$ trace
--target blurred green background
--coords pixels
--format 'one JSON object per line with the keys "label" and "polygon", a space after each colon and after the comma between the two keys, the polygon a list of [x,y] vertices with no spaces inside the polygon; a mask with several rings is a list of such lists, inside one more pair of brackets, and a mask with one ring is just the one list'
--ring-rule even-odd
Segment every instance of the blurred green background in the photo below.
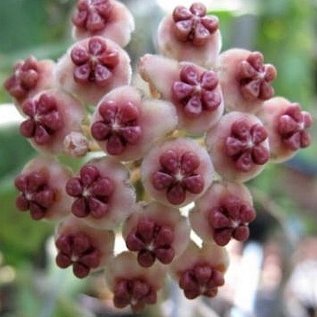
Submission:
{"label": "blurred green background", "polygon": [[[30,145],[18,135],[18,125],[1,123],[0,128],[0,202],[1,206],[0,219],[0,316],[14,317],[112,316],[97,312],[81,301],[80,294],[100,295],[91,280],[84,282],[74,279],[69,273],[56,268],[50,252],[50,241],[54,228],[51,224],[31,221],[27,214],[19,214],[14,207],[15,191],[13,187],[13,179],[26,162],[35,155]],[[267,0],[233,1],[214,12],[219,16],[224,39],[223,50],[234,46],[263,51],[267,62],[274,64],[278,70],[278,77],[274,85],[277,94],[302,104],[303,108],[310,111],[316,122],[317,112],[317,0]],[[13,64],[19,59],[24,59],[31,54],[39,58],[49,58],[56,59],[63,54],[71,42],[69,27],[69,19],[76,0],[0,0],[0,105],[12,101],[1,85],[11,72]],[[317,235],[317,179],[317,133],[315,124],[312,132],[315,140],[313,145],[285,164],[269,166],[263,174],[250,184],[259,213],[267,214],[276,220],[277,226],[293,244],[306,235]],[[150,31],[155,30],[157,23],[152,23],[150,28],[144,29],[144,24],[159,20],[163,10],[154,10],[154,1],[142,0],[121,1],[126,3],[136,16],[137,29],[128,48],[133,60],[137,61],[138,56],[153,49]],[[264,228],[265,240],[279,235],[275,231]],[[103,294],[104,299],[110,294]]]}

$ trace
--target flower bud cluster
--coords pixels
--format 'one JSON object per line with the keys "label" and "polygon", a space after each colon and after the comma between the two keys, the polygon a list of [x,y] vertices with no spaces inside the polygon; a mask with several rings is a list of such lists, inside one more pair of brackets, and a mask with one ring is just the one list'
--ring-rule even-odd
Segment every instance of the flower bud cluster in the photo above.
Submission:
{"label": "flower bud cluster", "polygon": [[[6,80],[5,87],[13,98],[16,106],[25,119],[21,124],[20,131],[40,155],[28,163],[16,178],[15,185],[19,193],[16,200],[17,209],[29,213],[34,220],[44,219],[56,221],[55,243],[57,252],[56,263],[61,268],[72,267],[75,276],[82,279],[94,271],[105,270],[108,284],[114,295],[114,305],[121,309],[129,305],[136,311],[156,302],[165,277],[170,273],[189,300],[201,295],[213,297],[224,283],[224,275],[228,265],[228,257],[225,247],[232,238],[243,242],[249,238],[249,225],[256,217],[251,194],[244,183],[258,175],[269,162],[284,161],[311,143],[308,129],[312,123],[311,114],[302,110],[300,105],[281,97],[275,97],[272,85],[277,73],[273,65],[265,63],[261,53],[236,48],[221,52],[220,22],[216,16],[208,15],[206,6],[195,2],[188,8],[179,6],[161,21],[157,34],[158,55],[146,54],[140,58],[136,71],[143,81],[139,86],[131,84],[132,73],[129,56],[124,48],[130,40],[134,25],[133,17],[127,8],[117,0],[78,0],[72,19],[74,43],[57,62],[30,57],[16,64],[12,76]],[[61,153],[83,161],[82,167],[74,171],[59,162]],[[115,233],[121,230],[127,250],[118,255],[114,254]],[[192,229],[204,242],[199,246],[189,238]],[[181,214],[180,208],[194,202],[187,218]],[[97,158],[90,159],[92,152],[103,153]]]}

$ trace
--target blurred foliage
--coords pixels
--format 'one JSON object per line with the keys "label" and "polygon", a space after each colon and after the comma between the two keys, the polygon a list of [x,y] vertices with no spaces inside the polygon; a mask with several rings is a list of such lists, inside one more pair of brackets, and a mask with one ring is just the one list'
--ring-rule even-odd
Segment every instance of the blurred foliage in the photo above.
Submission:
{"label": "blurred foliage", "polygon": [[1,1],[0,7],[2,26],[0,32],[0,36],[2,40],[1,47],[2,53],[9,53],[15,51],[23,51],[31,49],[35,46],[44,46],[50,43],[58,41],[63,37],[68,22],[67,17],[68,11],[67,1],[35,0],[31,1],[15,0],[8,0],[6,1]]}
{"label": "blurred foliage", "polygon": [[275,85],[277,93],[290,99],[300,102],[308,108],[312,109],[313,86],[314,64],[313,55],[314,35],[313,23],[316,12],[312,7],[310,0],[295,1],[283,0],[280,1],[268,0],[264,2],[261,0],[261,16],[259,26],[261,30],[258,37],[257,47],[265,53],[266,60],[271,62],[278,67],[278,78]]}
{"label": "blurred foliage", "polygon": [[[0,45],[0,82],[2,83],[7,76],[15,62],[20,59],[24,59],[31,54],[39,58],[57,58],[62,54],[70,43],[69,28],[70,23],[69,20],[71,10],[75,2],[74,0],[0,0],[0,20],[1,22],[0,35],[1,40]],[[1,87],[0,94],[0,103],[10,101],[9,97]]]}
{"label": "blurred foliage", "polygon": [[9,313],[5,315],[0,313],[1,316],[38,317],[48,317],[52,316],[57,317],[92,317],[79,305],[74,305],[79,293],[83,291],[85,283],[74,279],[70,270],[61,270],[56,267],[54,260],[50,256],[46,270],[41,270],[29,264],[20,265],[16,271],[17,272],[15,281],[13,285],[14,289],[16,301],[13,316]]}
{"label": "blurred foliage", "polygon": [[[266,61],[275,65],[278,71],[278,77],[274,84],[276,95],[283,96],[291,101],[300,103],[304,109],[310,111],[316,121],[317,116],[316,97],[316,70],[317,60],[315,42],[316,42],[315,19],[317,15],[317,9],[310,0],[295,1],[283,0],[279,1],[271,0],[259,1],[259,14],[258,31],[254,47],[264,53]],[[256,187],[264,191],[271,200],[276,202],[280,208],[289,218],[289,227],[294,230],[295,234],[312,233],[317,234],[316,220],[296,202],[283,191],[284,187],[280,176],[284,173],[280,165],[270,165],[263,174],[252,182]],[[291,160],[285,163],[308,176],[313,177],[317,174],[316,154],[317,150],[317,128],[316,123],[312,128],[313,142],[309,148],[301,151]],[[291,222],[301,224],[292,226]]]}
{"label": "blurred foliage", "polygon": [[[17,127],[5,127],[0,130],[0,195],[1,207],[0,220],[2,225],[0,232],[0,251],[4,258],[4,264],[12,266],[16,273],[16,278],[10,291],[14,296],[11,310],[2,313],[2,304],[0,301],[0,316],[22,316],[59,317],[86,316],[83,311],[79,312],[72,304],[75,295],[80,289],[84,289],[83,283],[73,278],[70,272],[57,269],[50,255],[47,260],[48,264],[40,269],[36,266],[42,257],[47,257],[45,243],[54,230],[49,223],[31,221],[29,215],[18,213],[15,208],[14,203],[16,193],[13,184],[14,176],[35,153],[27,142],[18,136]],[[316,37],[314,25],[317,12],[311,0],[254,0],[258,5],[257,12],[236,12],[232,10],[215,12],[220,17],[224,49],[229,48],[237,35],[253,49],[263,51],[266,60],[275,65],[278,70],[278,78],[274,86],[278,94],[299,102],[316,117],[316,84],[313,80],[316,76],[316,57],[314,53]],[[23,59],[32,54],[38,58],[51,58],[56,59],[64,53],[70,42],[69,19],[75,0],[0,0],[0,19],[1,23],[0,34],[0,104],[11,101],[1,85],[10,73],[13,64],[19,59]],[[270,165],[262,175],[252,182],[251,186],[263,193],[286,214],[301,220],[306,230],[316,231],[316,220],[303,216],[304,212],[298,212],[299,206],[289,197],[285,195],[280,179],[281,167],[277,165]],[[316,170],[317,141],[311,148],[301,152],[298,163],[304,171],[308,164],[315,167],[307,170]],[[252,24],[248,34],[239,34],[239,22],[251,17]],[[0,295],[6,290],[6,286],[0,282]],[[46,287],[38,285],[40,279],[46,283]],[[72,165],[65,157],[62,161]],[[314,136],[316,140],[317,133],[315,124]],[[78,167],[79,160],[73,166]],[[124,1],[130,4],[134,1]],[[129,49],[133,50],[133,44]]]}
{"label": "blurred foliage", "polygon": [[33,156],[34,156],[35,152],[28,142],[19,134],[17,126],[11,126],[7,127],[2,127],[0,137],[0,142],[3,146],[0,147],[0,159],[1,157],[0,171],[1,179],[7,177],[11,176],[15,173],[22,168],[26,161]]}
{"label": "blurred foliage", "polygon": [[[277,66],[278,72],[278,77],[274,85],[277,95],[284,96],[288,99],[294,102],[299,102],[305,109],[310,111],[315,119],[317,118],[316,95],[316,83],[312,80],[316,75],[316,67],[317,63],[315,42],[316,42],[315,20],[317,15],[317,9],[311,0],[292,1],[286,0],[274,1],[276,0],[267,0],[265,1],[260,1],[260,14],[259,29],[262,31],[258,33],[256,45],[257,48],[265,53],[266,60]],[[302,151],[298,155],[303,158],[304,164],[315,164],[316,160],[317,146],[317,142],[314,142],[308,150]],[[315,124],[313,128],[313,134],[317,137],[317,128]]]}

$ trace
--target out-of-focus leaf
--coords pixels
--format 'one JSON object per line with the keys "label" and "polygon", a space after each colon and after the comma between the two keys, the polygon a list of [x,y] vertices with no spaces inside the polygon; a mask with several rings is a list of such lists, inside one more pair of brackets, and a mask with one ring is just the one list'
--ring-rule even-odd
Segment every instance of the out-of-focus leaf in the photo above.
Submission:
{"label": "out-of-focus leaf", "polygon": [[209,13],[215,15],[219,18],[220,23],[220,27],[222,36],[222,42],[223,40],[222,46],[223,50],[225,50],[231,47],[230,43],[232,40],[232,26],[234,21],[235,15],[234,17],[234,12],[230,11],[219,11],[213,12],[213,11]]}
{"label": "out-of-focus leaf", "polygon": [[45,1],[39,0],[26,1],[20,0],[2,0],[0,3],[0,12],[1,26],[0,30],[1,46],[1,52],[8,52],[22,48],[42,42],[45,38],[44,36],[46,27],[44,27],[46,18]]}
{"label": "out-of-focus leaf", "polygon": [[278,16],[284,13],[289,9],[290,0],[282,0],[276,1],[277,0],[272,0],[260,1],[262,0],[258,1],[262,4],[261,9],[262,13],[265,14],[272,16]]}
{"label": "out-of-focus leaf", "polygon": [[50,317],[93,317],[93,315],[81,309],[81,307],[76,306],[73,301],[68,300],[64,297],[59,299],[58,304],[56,307],[56,311],[53,313],[55,314]]}
{"label": "out-of-focus leaf", "polygon": [[[283,0],[281,1],[270,0],[266,1],[260,1],[262,8],[260,15],[260,26],[261,32],[259,32],[256,45],[264,54],[266,61],[275,65],[278,72],[278,76],[274,83],[274,87],[277,95],[283,96],[293,102],[298,102],[302,105],[303,109],[311,112],[314,118],[317,116],[314,85],[313,77],[314,79],[315,64],[313,52],[314,42],[314,27],[316,11],[309,0]],[[299,152],[295,157],[304,159],[302,164],[308,164],[317,167],[316,161],[317,143],[313,141],[309,148]],[[311,128],[311,133],[313,140],[317,137],[317,127],[316,125]]]}
{"label": "out-of-focus leaf", "polygon": [[0,19],[1,23],[0,34],[0,102],[6,102],[10,100],[9,96],[4,91],[2,84],[5,79],[9,76],[12,66],[17,60],[26,58],[30,55],[34,55],[38,58],[51,58],[56,59],[63,54],[70,43],[70,13],[75,3],[75,0],[0,0]]}
{"label": "out-of-focus leaf", "polygon": [[17,126],[8,126],[10,127],[0,129],[0,177],[3,178],[16,172],[21,169],[28,160],[35,155],[35,152],[29,143],[19,134]]}
{"label": "out-of-focus leaf", "polygon": [[21,266],[18,272],[17,285],[17,312],[20,317],[29,317],[38,316],[40,309],[40,304],[39,297],[36,293],[34,289],[33,274],[34,274],[31,267],[24,264],[25,265]]}
{"label": "out-of-focus leaf", "polygon": [[1,41],[0,46],[0,52],[5,53],[16,51],[42,44],[49,43],[67,34],[66,30],[69,25],[69,21],[68,19],[71,6],[66,3],[62,4],[59,0],[0,0],[0,19],[1,23],[0,34]]}

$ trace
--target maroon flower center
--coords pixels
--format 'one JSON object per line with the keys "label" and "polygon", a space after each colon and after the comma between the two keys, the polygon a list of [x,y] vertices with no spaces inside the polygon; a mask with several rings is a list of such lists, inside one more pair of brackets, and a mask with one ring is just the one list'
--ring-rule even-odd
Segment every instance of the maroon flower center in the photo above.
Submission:
{"label": "maroon flower center", "polygon": [[179,284],[184,291],[185,296],[189,299],[193,299],[201,295],[209,297],[215,297],[218,291],[218,287],[224,285],[224,279],[223,274],[219,271],[213,268],[207,264],[200,264],[195,266],[191,269],[187,270],[181,273]]}
{"label": "maroon flower center", "polygon": [[248,224],[255,219],[255,212],[253,208],[247,204],[241,201],[240,197],[229,195],[220,203],[220,205],[211,209],[208,214],[208,222],[213,232],[213,236],[215,241],[218,245],[223,246],[227,244],[232,237],[239,241],[244,241],[248,239],[249,235],[249,231]]}
{"label": "maroon flower center", "polygon": [[23,111],[29,118],[21,123],[20,128],[20,132],[24,137],[29,138],[33,138],[35,143],[39,145],[44,145],[49,143],[57,132],[62,128],[63,124],[62,117],[58,109],[57,104],[55,98],[44,93],[43,93],[38,100],[32,99],[27,100],[23,105],[22,108]]}
{"label": "maroon flower center", "polygon": [[83,233],[79,232],[79,233],[67,235],[62,235],[57,239],[55,243],[58,250],[56,261],[57,265],[62,268],[66,268],[72,265],[73,269],[74,275],[79,278],[84,278],[89,274],[90,270],[99,266],[100,262],[101,255],[99,250],[92,244],[90,237]]}
{"label": "maroon flower center", "polygon": [[33,172],[26,175],[21,175],[17,176],[15,180],[15,184],[16,188],[20,191],[20,195],[16,198],[16,205],[19,210],[24,211],[30,210],[31,217],[35,220],[38,220],[44,218],[46,214],[48,209],[55,203],[56,199],[55,190],[49,186],[48,181],[48,176],[43,172]]}
{"label": "maroon flower center", "polygon": [[142,310],[146,304],[155,304],[157,299],[157,295],[155,290],[151,286],[148,282],[141,278],[136,278],[132,279],[124,279],[118,280],[115,286],[114,291],[114,305],[119,308],[123,308],[131,304],[133,310],[136,311]]}
{"label": "maroon flower center", "polygon": [[80,0],[77,5],[77,10],[74,15],[72,19],[73,24],[79,28],[84,29],[90,32],[95,32],[102,31],[106,26],[109,21],[111,14],[112,6],[109,0]]}
{"label": "maroon flower center", "polygon": [[86,217],[90,215],[94,218],[98,219],[104,217],[109,211],[109,202],[114,189],[113,181],[110,178],[101,176],[98,169],[92,165],[87,165],[81,168],[79,177],[70,178],[66,185],[66,192],[71,196],[76,198],[72,205],[72,209],[71,210],[74,215],[78,217]]}
{"label": "maroon flower center", "polygon": [[113,101],[107,101],[99,106],[99,113],[102,118],[102,120],[96,122],[92,125],[91,132],[94,138],[99,141],[107,141],[106,148],[108,153],[112,155],[118,155],[122,153],[128,145],[136,145],[141,137],[142,131],[141,127],[139,125],[139,109],[131,102],[127,102],[120,107]]}
{"label": "maroon flower center", "polygon": [[217,109],[221,103],[221,96],[216,90],[218,83],[217,74],[213,71],[206,71],[201,74],[196,67],[191,65],[183,66],[180,72],[180,81],[174,81],[172,88],[173,98],[184,107],[184,114],[188,117],[195,118],[201,115],[203,111],[213,111]]}
{"label": "maroon flower center", "polygon": [[197,194],[201,193],[204,187],[204,179],[197,171],[200,165],[200,161],[198,157],[195,153],[188,151],[180,155],[176,151],[168,150],[160,156],[159,160],[161,167],[160,169],[152,174],[152,183],[155,189],[160,191],[165,190],[168,201],[172,204],[177,205],[183,203],[186,198],[186,191],[187,191],[193,194]]}
{"label": "maroon flower center", "polygon": [[254,165],[262,165],[266,163],[269,159],[269,152],[267,148],[262,144],[267,138],[267,133],[264,127],[259,124],[250,125],[243,120],[239,120],[232,125],[231,130],[231,135],[226,138],[225,143],[225,148],[226,154],[234,161],[236,168],[244,172],[247,172],[251,170]]}
{"label": "maroon flower center", "polygon": [[6,80],[4,84],[5,89],[14,97],[18,99],[21,99],[26,97],[29,91],[35,88],[37,84],[39,79],[39,75],[38,62],[34,57],[30,57],[24,61],[18,62],[15,66],[13,75]]}
{"label": "maroon flower center", "polygon": [[72,61],[75,65],[73,75],[76,82],[81,83],[85,83],[89,82],[94,83],[99,86],[103,86],[107,85],[109,81],[112,76],[112,72],[119,62],[119,54],[116,50],[108,49],[105,42],[101,38],[92,37],[88,43],[88,48],[83,47],[79,44],[74,47],[71,52],[71,57]]}
{"label": "maroon flower center", "polygon": [[173,13],[174,27],[175,35],[178,40],[182,42],[192,42],[196,46],[203,46],[208,40],[211,34],[218,30],[219,24],[217,17],[213,16],[206,16],[207,11],[205,6],[200,3],[193,3],[189,9],[185,7],[181,6],[176,7]]}
{"label": "maroon flower center", "polygon": [[294,103],[289,107],[285,113],[278,118],[278,122],[277,129],[281,137],[283,143],[290,149],[295,151],[300,148],[304,148],[309,146],[311,142],[311,137],[307,130],[312,124],[312,117],[308,112],[302,111],[299,104]]}
{"label": "maroon flower center", "polygon": [[132,251],[138,252],[138,261],[141,266],[145,267],[149,267],[154,264],[156,257],[162,264],[167,264],[171,263],[175,255],[175,251],[171,245],[174,240],[174,233],[172,229],[168,226],[164,225],[159,225],[152,220],[146,218],[142,218],[139,222],[136,227],[129,233],[126,239],[126,243],[129,250]]}
{"label": "maroon flower center", "polygon": [[266,100],[270,98],[274,95],[274,90],[271,85],[271,83],[276,77],[276,70],[274,66],[270,64],[263,64],[263,55],[259,52],[252,52],[248,57],[248,58],[240,63],[237,78],[239,82],[240,86],[240,92],[244,98],[251,101],[257,99]]}

